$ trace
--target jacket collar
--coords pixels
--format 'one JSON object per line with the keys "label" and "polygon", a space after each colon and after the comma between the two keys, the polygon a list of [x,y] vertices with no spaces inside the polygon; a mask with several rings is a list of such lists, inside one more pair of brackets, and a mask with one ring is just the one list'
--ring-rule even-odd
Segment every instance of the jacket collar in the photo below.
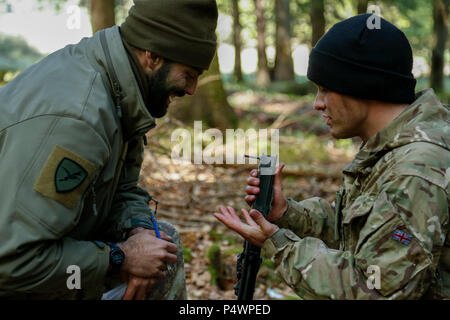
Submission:
{"label": "jacket collar", "polygon": [[[118,26],[116,26],[97,32],[93,37],[94,41],[93,45],[95,46],[94,53],[97,63],[102,67],[99,71],[104,73],[109,80],[109,86],[114,102],[114,93],[112,83],[112,75],[115,73],[121,89],[122,96],[119,103],[121,108],[121,122],[123,131],[124,139],[128,140],[138,133],[144,133],[155,126],[155,121],[146,108],[145,104],[126,52]],[[112,61],[112,66],[110,66],[104,50],[101,44],[100,37],[101,31],[105,34],[110,56]]]}
{"label": "jacket collar", "polygon": [[448,126],[448,117],[450,112],[448,108],[442,105],[434,93],[433,89],[427,89],[417,94],[417,99],[383,129],[365,143],[361,144],[360,149],[354,160],[344,168],[344,174],[354,175],[360,173],[365,174],[370,173],[373,165],[385,154],[391,150],[413,142],[425,142],[438,145],[445,149],[450,150],[449,146],[450,142],[442,128]]}

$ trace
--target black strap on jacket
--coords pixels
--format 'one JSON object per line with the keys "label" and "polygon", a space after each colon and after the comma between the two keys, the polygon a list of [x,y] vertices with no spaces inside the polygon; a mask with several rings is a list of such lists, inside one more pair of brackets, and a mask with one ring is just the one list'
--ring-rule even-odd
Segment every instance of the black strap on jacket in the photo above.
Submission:
{"label": "black strap on jacket", "polygon": [[100,41],[104,52],[106,57],[106,61],[110,72],[109,75],[111,79],[112,83],[112,88],[114,95],[114,99],[117,113],[119,118],[123,117],[122,116],[122,112],[120,104],[120,102],[122,98],[122,91],[115,71],[114,66],[113,66],[108,44],[106,38],[105,30],[100,31]]}

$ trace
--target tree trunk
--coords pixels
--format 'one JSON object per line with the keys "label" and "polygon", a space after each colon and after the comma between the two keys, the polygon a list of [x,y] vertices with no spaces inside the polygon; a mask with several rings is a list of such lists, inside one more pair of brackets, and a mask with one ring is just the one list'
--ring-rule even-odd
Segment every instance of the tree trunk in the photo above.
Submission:
{"label": "tree trunk", "polygon": [[227,100],[220,73],[218,57],[216,55],[209,70],[202,75],[199,79],[197,92],[192,96],[186,96],[179,100],[176,100],[169,109],[169,115],[187,124],[192,125],[195,120],[204,121],[202,125],[223,130],[230,128],[235,128],[237,124],[237,117]]}
{"label": "tree trunk", "polygon": [[363,14],[367,13],[368,5],[368,0],[357,0],[357,14]]}
{"label": "tree trunk", "polygon": [[294,75],[292,55],[291,56],[290,33],[290,19],[289,0],[275,0],[276,29],[276,56],[274,74],[274,81],[290,81],[295,79]]}
{"label": "tree trunk", "polygon": [[265,30],[264,3],[264,0],[254,0],[255,6],[255,10],[257,22],[257,40],[258,62],[258,69],[257,73],[256,80],[257,85],[262,86],[267,85],[270,81],[270,75],[267,61],[266,48],[265,35],[266,37]]}
{"label": "tree trunk", "polygon": [[433,28],[434,32],[434,47],[432,52],[430,82],[430,86],[437,92],[442,92],[444,89],[444,67],[445,63],[444,59],[447,39],[448,37],[448,17],[450,0],[433,0],[433,16],[434,24]]}
{"label": "tree trunk", "polygon": [[91,22],[92,28],[94,35],[97,31],[111,27],[115,25],[115,0],[90,0],[90,8]]}
{"label": "tree trunk", "polygon": [[312,28],[312,33],[311,44],[313,48],[316,44],[325,33],[325,28],[324,5],[324,0],[311,0],[310,7],[310,16]]}
{"label": "tree trunk", "polygon": [[240,23],[239,14],[240,16],[239,9],[239,0],[232,0],[233,22],[233,39],[235,50],[234,77],[236,81],[243,81],[242,71],[241,64],[241,32],[242,28]]}

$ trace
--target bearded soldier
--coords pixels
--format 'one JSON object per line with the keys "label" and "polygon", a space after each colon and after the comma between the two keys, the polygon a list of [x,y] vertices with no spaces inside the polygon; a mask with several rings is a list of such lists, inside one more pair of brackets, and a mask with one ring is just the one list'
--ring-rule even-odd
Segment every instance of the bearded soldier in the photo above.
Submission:
{"label": "bearded soldier", "polygon": [[[143,157],[145,134],[155,126],[155,119],[163,116],[174,97],[194,94],[200,73],[208,69],[216,50],[216,29],[218,13],[215,0],[136,0],[124,24],[98,32],[75,45],[70,45],[52,54],[23,72],[0,90],[0,179],[2,183],[0,194],[0,297],[19,298],[100,298],[102,293],[124,281],[128,283],[124,299],[186,299],[185,277],[180,239],[174,227],[168,224],[160,224],[161,238],[156,237],[150,218],[149,194],[137,185]],[[80,270],[80,290],[73,290],[67,285],[70,270]]]}

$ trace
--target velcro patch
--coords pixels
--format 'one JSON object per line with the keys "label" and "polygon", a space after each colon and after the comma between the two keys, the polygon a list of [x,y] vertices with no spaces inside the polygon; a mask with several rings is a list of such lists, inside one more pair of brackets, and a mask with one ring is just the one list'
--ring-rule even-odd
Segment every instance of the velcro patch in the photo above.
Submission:
{"label": "velcro patch", "polygon": [[393,234],[392,239],[401,243],[405,245],[409,245],[411,242],[413,237],[405,232],[402,231],[397,229],[397,230],[394,231],[394,236]]}
{"label": "velcro patch", "polygon": [[58,145],[56,145],[47,160],[34,186],[34,190],[49,198],[55,200],[70,209],[74,209],[80,198],[88,187],[93,174],[98,166],[89,161]]}

